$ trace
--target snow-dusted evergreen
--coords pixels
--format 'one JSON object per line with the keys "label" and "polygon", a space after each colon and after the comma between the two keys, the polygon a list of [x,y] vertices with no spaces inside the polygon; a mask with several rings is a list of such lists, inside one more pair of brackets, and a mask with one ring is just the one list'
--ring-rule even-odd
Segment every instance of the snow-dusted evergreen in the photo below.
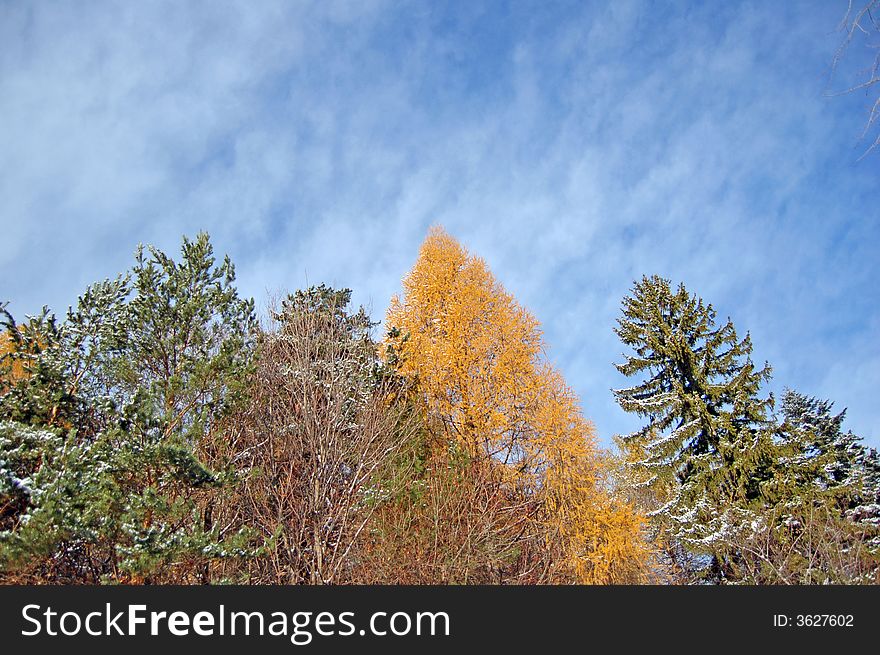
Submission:
{"label": "snow-dusted evergreen", "polygon": [[642,278],[623,301],[616,333],[632,350],[616,368],[624,375],[641,380],[639,384],[613,392],[621,408],[646,419],[643,428],[621,439],[629,454],[633,477],[664,489],[664,501],[650,513],[654,528],[665,533],[672,551],[683,548],[709,557],[715,576],[724,575],[725,562],[717,545],[732,527],[743,524],[741,515],[732,521],[728,515],[733,511],[741,513],[762,494],[761,484],[766,478],[770,398],[760,398],[760,384],[770,376],[769,365],[756,370],[749,357],[752,347],[749,336],[739,340],[731,320],[716,326],[716,311],[681,285],[673,291],[668,280],[656,276]]}
{"label": "snow-dusted evergreen", "polygon": [[204,233],[194,240],[184,239],[179,263],[157,249],[138,250],[135,266],[128,274],[90,286],[59,325],[49,310],[20,324],[4,311],[4,332],[11,345],[0,359],[0,535],[0,570],[14,570],[21,579],[98,582],[102,580],[161,581],[164,572],[184,561],[195,563],[240,552],[236,534],[222,534],[211,518],[211,497],[228,479],[228,472],[213,470],[204,462],[202,437],[236,400],[242,377],[250,365],[255,319],[252,301],[237,297],[232,264],[227,260],[216,266],[208,238]]}
{"label": "snow-dusted evergreen", "polygon": [[880,457],[876,449],[865,446],[861,437],[848,430],[844,433],[843,426],[846,410],[834,415],[832,402],[807,396],[792,390],[786,390],[782,397],[781,409],[787,431],[782,433],[791,441],[798,441],[797,456],[791,465],[810,472],[809,482],[828,494],[833,495],[848,517],[857,522],[880,526]]}
{"label": "snow-dusted evergreen", "polygon": [[844,412],[833,414],[832,404],[788,390],[783,397],[781,423],[773,414],[773,396],[762,397],[761,384],[770,378],[770,366],[756,369],[750,359],[752,348],[748,335],[740,341],[730,319],[718,327],[715,310],[680,285],[675,291],[662,277],[642,278],[623,303],[616,333],[632,350],[616,368],[640,383],[613,392],[621,407],[646,419],[642,429],[618,439],[626,457],[625,482],[648,516],[654,537],[675,572],[684,579],[732,583],[854,583],[874,581],[880,564],[880,460],[875,450],[864,447],[859,437],[842,429]]}

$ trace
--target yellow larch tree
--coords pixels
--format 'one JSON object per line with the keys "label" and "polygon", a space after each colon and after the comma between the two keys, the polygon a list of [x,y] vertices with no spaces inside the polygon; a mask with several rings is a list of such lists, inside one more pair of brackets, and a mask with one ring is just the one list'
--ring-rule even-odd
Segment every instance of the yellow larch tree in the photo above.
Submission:
{"label": "yellow larch tree", "polygon": [[567,386],[561,374],[546,361],[543,337],[537,320],[510,295],[494,277],[483,260],[471,255],[440,227],[434,227],[422,245],[417,262],[403,281],[403,295],[392,299],[387,318],[386,358],[408,380],[434,431],[434,449],[456,447],[501,469],[509,486],[540,501],[533,523],[547,554],[547,575],[541,579],[551,582],[609,583],[637,581],[646,559],[641,518],[630,505],[609,493],[607,455],[598,447],[592,424],[583,417],[576,394]]}

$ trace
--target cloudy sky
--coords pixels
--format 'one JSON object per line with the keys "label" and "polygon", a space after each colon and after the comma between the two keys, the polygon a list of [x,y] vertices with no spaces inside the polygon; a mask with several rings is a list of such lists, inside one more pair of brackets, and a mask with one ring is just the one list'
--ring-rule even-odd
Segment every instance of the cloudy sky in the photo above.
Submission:
{"label": "cloudy sky", "polygon": [[614,405],[610,389],[628,384],[612,367],[624,351],[612,331],[621,299],[637,276],[656,273],[686,284],[755,341],[755,359],[774,365],[773,391],[790,386],[849,408],[847,426],[880,446],[880,288],[879,153],[859,160],[867,144],[859,141],[870,99],[862,93],[830,97],[867,63],[870,52],[858,42],[831,83],[828,76],[847,0],[782,2],[383,2],[0,2],[0,299],[19,317],[48,304],[62,312],[89,283],[127,269],[139,241],[175,252],[181,235],[209,230],[218,249],[236,262],[241,289],[262,304],[270,293],[321,282],[348,288],[381,319],[430,224],[440,223],[489,264],[508,289],[542,321],[553,360],[578,392],[603,441],[638,424]]}

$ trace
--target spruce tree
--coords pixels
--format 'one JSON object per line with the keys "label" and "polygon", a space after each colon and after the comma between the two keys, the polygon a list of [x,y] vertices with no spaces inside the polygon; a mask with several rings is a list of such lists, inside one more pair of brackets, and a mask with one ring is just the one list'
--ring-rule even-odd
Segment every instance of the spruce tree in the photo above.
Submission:
{"label": "spruce tree", "polygon": [[772,396],[761,398],[760,387],[771,376],[768,364],[757,370],[750,358],[752,346],[749,336],[739,340],[732,321],[716,325],[716,310],[681,285],[673,291],[668,280],[657,276],[641,278],[623,302],[615,333],[633,350],[616,369],[626,376],[640,378],[636,385],[613,392],[620,407],[647,420],[641,429],[621,438],[627,452],[634,455],[627,464],[642,487],[662,488],[664,503],[649,513],[657,534],[662,533],[670,554],[686,569],[699,568],[708,554],[712,574],[718,581],[731,575],[730,556],[723,547],[728,537],[745,523],[750,510],[761,502],[765,486],[773,476],[775,457],[768,410],[772,409]]}
{"label": "spruce tree", "polygon": [[775,464],[772,479],[764,483],[763,506],[757,508],[745,529],[728,541],[729,550],[737,554],[735,565],[740,580],[753,584],[855,584],[876,582],[880,566],[880,507],[877,503],[878,492],[877,473],[880,469],[876,451],[865,447],[858,436],[841,428],[846,412],[834,413],[832,403],[788,390],[782,396],[781,421],[774,429]]}
{"label": "spruce tree", "polygon": [[832,401],[810,397],[788,388],[781,398],[781,408],[784,421],[779,433],[796,454],[792,459],[797,466],[791,468],[799,473],[797,482],[804,486],[808,485],[838,506],[846,515],[859,522],[880,525],[880,456],[876,450],[865,446],[861,437],[842,427],[847,410],[834,414]]}

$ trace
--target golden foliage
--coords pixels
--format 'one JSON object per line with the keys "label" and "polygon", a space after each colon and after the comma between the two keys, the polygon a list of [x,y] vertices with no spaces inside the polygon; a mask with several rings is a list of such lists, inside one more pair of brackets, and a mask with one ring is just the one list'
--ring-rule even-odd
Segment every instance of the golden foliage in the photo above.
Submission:
{"label": "golden foliage", "polygon": [[405,292],[403,301],[396,297],[392,299],[386,324],[400,330],[400,338],[389,344],[400,355],[399,372],[410,378],[418,377],[420,394],[430,414],[442,420],[447,437],[454,439],[472,452],[484,447],[492,456],[513,457],[526,427],[527,409],[535,404],[538,387],[532,371],[542,343],[537,321],[500,287],[481,259],[470,257],[456,241],[439,229],[433,229],[422,247],[418,261],[403,283]]}
{"label": "golden foliage", "polygon": [[472,256],[441,228],[432,228],[420,251],[416,264],[403,281],[404,296],[392,299],[386,322],[390,329],[385,356],[410,381],[432,424],[440,426],[434,448],[460,447],[504,470],[507,484],[541,499],[542,509],[537,519],[547,550],[552,552],[549,582],[570,580],[588,584],[633,581],[645,560],[641,518],[630,505],[612,498],[605,481],[609,469],[604,453],[598,448],[593,426],[583,417],[576,396],[561,376],[544,358],[544,342],[537,320],[501,287],[482,259]]}
{"label": "golden foliage", "polygon": [[0,367],[0,390],[13,385],[18,381],[24,379],[27,375],[22,361],[18,359],[13,360],[5,357],[15,351],[15,343],[9,332],[0,332],[0,362],[4,363]]}

